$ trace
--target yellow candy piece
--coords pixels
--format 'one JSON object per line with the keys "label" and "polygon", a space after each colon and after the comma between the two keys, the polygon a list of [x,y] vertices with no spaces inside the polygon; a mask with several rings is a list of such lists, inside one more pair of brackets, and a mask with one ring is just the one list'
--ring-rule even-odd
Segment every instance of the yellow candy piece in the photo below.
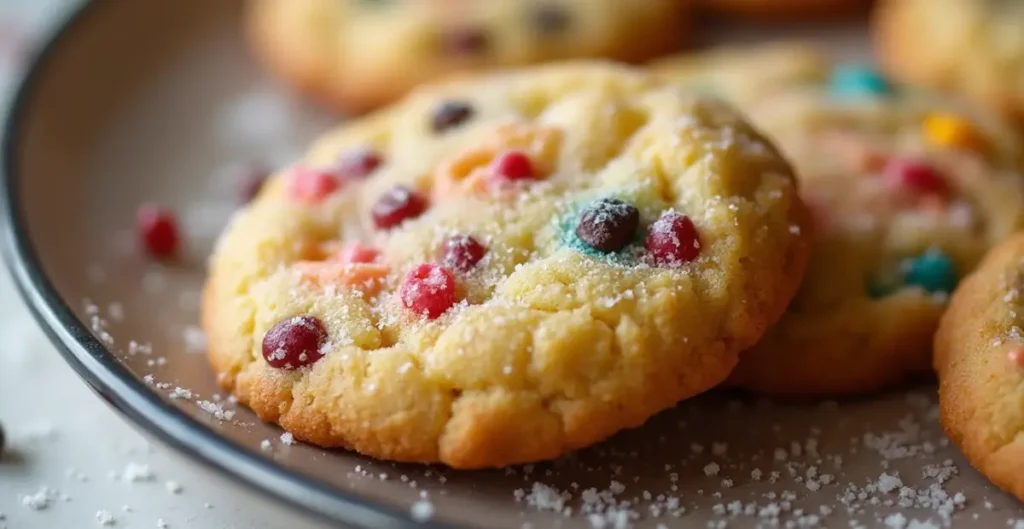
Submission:
{"label": "yellow candy piece", "polygon": [[934,145],[943,147],[975,149],[980,150],[984,145],[984,141],[971,123],[957,116],[949,114],[937,113],[926,117],[923,124],[923,132],[928,141]]}

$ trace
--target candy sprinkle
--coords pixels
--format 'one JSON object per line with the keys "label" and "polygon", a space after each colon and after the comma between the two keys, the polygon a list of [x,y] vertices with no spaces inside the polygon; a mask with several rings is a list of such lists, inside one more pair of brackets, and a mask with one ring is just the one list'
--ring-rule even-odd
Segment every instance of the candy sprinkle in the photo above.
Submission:
{"label": "candy sprinkle", "polygon": [[875,96],[890,93],[891,87],[887,80],[870,67],[866,65],[847,65],[838,68],[834,71],[830,82],[833,93],[842,96],[863,96],[868,95]]}
{"label": "candy sprinkle", "polygon": [[959,276],[955,264],[945,253],[934,249],[915,258],[904,261],[904,284],[918,286],[930,293],[951,293],[958,284]]}
{"label": "candy sprinkle", "polygon": [[1008,360],[1013,363],[1020,367],[1024,367],[1024,348],[1016,347],[1018,348],[1011,349],[1007,354]]}
{"label": "candy sprinkle", "polygon": [[929,143],[935,146],[948,148],[971,149],[976,150],[982,148],[983,140],[970,122],[952,114],[936,113],[927,116],[924,120],[922,126],[924,136]]}

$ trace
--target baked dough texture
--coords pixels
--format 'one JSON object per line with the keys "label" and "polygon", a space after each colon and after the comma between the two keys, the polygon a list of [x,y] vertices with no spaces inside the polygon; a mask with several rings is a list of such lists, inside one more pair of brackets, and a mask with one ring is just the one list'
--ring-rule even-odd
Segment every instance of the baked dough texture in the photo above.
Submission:
{"label": "baked dough texture", "polygon": [[[753,345],[782,312],[799,284],[809,248],[808,218],[789,166],[776,149],[725,103],[695,97],[637,69],[602,63],[573,63],[473,78],[422,88],[394,106],[345,125],[319,140],[303,160],[275,175],[256,200],[233,219],[214,250],[203,301],[203,325],[208,335],[210,361],[222,384],[266,421],[279,424],[299,440],[391,460],[441,463],[458,468],[492,467],[548,459],[606,438],[723,381],[735,366],[739,351]],[[326,336],[312,363],[293,369],[271,367],[285,348],[266,348],[267,331],[302,317],[318,319]],[[447,249],[455,236],[475,239],[453,261]],[[354,242],[361,243],[364,260],[337,256]],[[316,325],[301,324],[301,337],[316,336]],[[395,223],[395,202],[408,216]]]}
{"label": "baked dough texture", "polygon": [[1017,234],[990,252],[978,269],[965,280],[954,296],[935,338],[935,368],[939,378],[940,419],[951,440],[960,447],[969,462],[997,486],[1024,500],[1024,436],[1024,346],[1024,234]]}

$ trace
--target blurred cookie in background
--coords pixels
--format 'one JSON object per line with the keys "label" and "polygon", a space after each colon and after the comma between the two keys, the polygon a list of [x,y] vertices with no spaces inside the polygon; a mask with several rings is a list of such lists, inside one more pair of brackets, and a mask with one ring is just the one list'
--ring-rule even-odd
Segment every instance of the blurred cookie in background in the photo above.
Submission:
{"label": "blurred cookie in background", "polygon": [[641,61],[678,49],[688,36],[688,3],[677,0],[632,0],[626,10],[620,0],[447,0],[251,0],[247,19],[248,31],[255,51],[270,70],[301,91],[331,107],[346,112],[363,112],[394,100],[419,84],[450,73],[514,66],[573,58],[607,58],[626,61]]}
{"label": "blurred cookie in background", "polygon": [[780,21],[817,19],[844,16],[866,12],[873,0],[693,0],[702,11],[729,17],[739,17],[747,19]]}
{"label": "blurred cookie in background", "polygon": [[795,85],[819,83],[828,78],[831,66],[827,58],[810,43],[792,41],[769,43],[756,46],[742,45],[723,46],[694,53],[681,53],[649,62],[649,70],[660,79],[681,84],[698,92],[723,98],[740,107],[746,107],[780,89],[788,89]]}
{"label": "blurred cookie in background", "polygon": [[902,82],[921,85],[965,96],[1020,121],[1024,116],[1024,44],[1024,2],[1013,0],[991,1],[962,0],[886,0],[880,2],[874,15],[873,30],[879,60],[889,76]]}
{"label": "blurred cookie in background", "polygon": [[772,138],[797,171],[803,198],[813,212],[815,241],[802,286],[786,313],[757,345],[743,353],[727,384],[757,393],[791,397],[857,396],[896,386],[930,371],[932,338],[949,297],[962,275],[971,271],[988,249],[1024,226],[1024,189],[1021,185],[1022,140],[1015,130],[994,114],[946,97],[896,85],[867,64],[833,62],[813,46],[788,43],[720,49],[655,61],[650,65],[656,74],[690,88],[729,100],[738,105],[758,128]]}

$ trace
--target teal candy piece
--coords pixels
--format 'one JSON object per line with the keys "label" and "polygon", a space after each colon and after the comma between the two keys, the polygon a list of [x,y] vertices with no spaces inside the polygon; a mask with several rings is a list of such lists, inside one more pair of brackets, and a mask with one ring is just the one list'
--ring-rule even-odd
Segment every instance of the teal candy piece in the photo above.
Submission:
{"label": "teal candy piece", "polygon": [[931,293],[952,293],[959,281],[959,274],[954,263],[947,255],[940,251],[929,251],[915,258],[909,259],[904,263],[904,281],[906,285],[918,286]]}
{"label": "teal candy piece", "polygon": [[831,88],[834,94],[844,96],[883,95],[891,92],[891,87],[888,81],[868,65],[847,65],[836,68],[833,72],[831,80]]}

